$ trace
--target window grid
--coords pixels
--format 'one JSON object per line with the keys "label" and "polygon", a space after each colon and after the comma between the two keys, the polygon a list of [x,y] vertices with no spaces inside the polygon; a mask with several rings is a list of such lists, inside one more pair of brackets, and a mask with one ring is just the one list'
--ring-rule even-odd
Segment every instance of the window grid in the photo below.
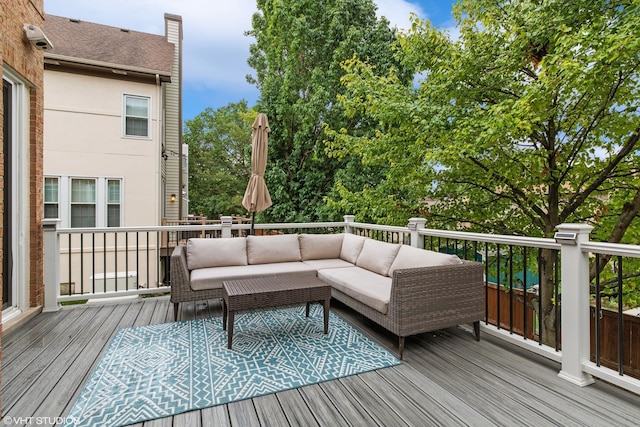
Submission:
{"label": "window grid", "polygon": [[120,218],[121,214],[120,205],[121,201],[120,184],[120,180],[110,179],[107,182],[107,227],[120,227]]}
{"label": "window grid", "polygon": [[44,185],[44,218],[59,218],[59,182],[58,178],[52,177],[46,177]]}
{"label": "window grid", "polygon": [[71,228],[96,227],[96,179],[71,179]]}
{"label": "window grid", "polygon": [[149,98],[125,95],[125,136],[149,137]]}

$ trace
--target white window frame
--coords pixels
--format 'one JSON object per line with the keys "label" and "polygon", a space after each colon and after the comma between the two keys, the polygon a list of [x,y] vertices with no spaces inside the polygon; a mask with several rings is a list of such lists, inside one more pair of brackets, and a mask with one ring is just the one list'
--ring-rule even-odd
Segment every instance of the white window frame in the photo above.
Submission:
{"label": "white window frame", "polygon": [[[124,94],[123,97],[122,124],[122,135],[124,138],[143,139],[147,140],[152,138],[152,108],[151,97],[147,96],[136,95],[130,94]],[[145,100],[147,103],[147,134],[143,136],[144,135],[131,135],[127,134],[127,118],[130,117],[139,118],[143,118],[140,116],[127,116],[127,99],[136,99]]]}
{"label": "white window frame", "polygon": [[[90,228],[99,226],[98,215],[98,203],[100,199],[98,192],[98,179],[91,177],[71,177],[69,180],[69,184],[68,188],[69,194],[68,201],[69,199],[69,228]],[[94,205],[94,226],[79,226],[74,227],[72,220],[72,215],[73,209],[71,208],[75,205]],[[74,202],[73,197],[73,181],[93,181],[94,185],[94,198],[93,202],[89,201],[80,201]]]}
{"label": "white window frame", "polygon": [[[46,212],[46,205],[56,205],[58,214],[55,218],[61,218],[60,217],[60,176],[44,176],[43,187],[43,194],[44,208],[45,206],[44,213],[44,219],[54,218],[54,217],[47,217]],[[46,180],[56,180],[57,192],[56,190],[57,199],[54,201],[47,201],[46,198],[47,193],[46,192]]]}
{"label": "white window frame", "polygon": [[13,133],[12,137],[13,145],[12,156],[10,160],[13,164],[11,181],[13,186],[12,199],[11,203],[14,210],[11,227],[3,232],[13,233],[12,243],[13,261],[12,283],[5,283],[4,286],[12,286],[12,297],[11,306],[2,312],[2,323],[6,323],[29,307],[30,260],[29,255],[31,250],[29,239],[24,237],[30,235],[30,195],[29,184],[31,170],[30,161],[30,135],[29,131],[30,117],[30,87],[28,82],[20,75],[7,66],[2,66],[2,79],[8,81],[12,87],[12,104],[13,120],[12,127]]}
{"label": "white window frame", "polygon": [[[121,227],[123,222],[123,180],[119,178],[105,178],[105,184],[104,182],[105,189],[104,206],[105,204],[104,213],[104,227],[110,227],[109,222],[109,214],[108,210],[110,205],[118,205],[119,207],[118,225],[113,227]],[[117,203],[109,201],[109,183],[113,181],[118,182],[119,188],[118,199]]]}
{"label": "white window frame", "polygon": [[118,227],[124,227],[124,193],[125,189],[123,177],[109,176],[98,177],[96,176],[66,176],[46,175],[45,178],[58,178],[59,188],[59,217],[61,220],[60,228],[71,228],[71,195],[72,181],[77,179],[84,180],[95,180],[95,186],[96,195],[95,204],[95,226],[99,228],[104,228],[108,227],[108,207],[109,203],[108,196],[108,189],[109,181],[118,181],[120,186],[119,203],[120,208],[119,217],[119,223]]}

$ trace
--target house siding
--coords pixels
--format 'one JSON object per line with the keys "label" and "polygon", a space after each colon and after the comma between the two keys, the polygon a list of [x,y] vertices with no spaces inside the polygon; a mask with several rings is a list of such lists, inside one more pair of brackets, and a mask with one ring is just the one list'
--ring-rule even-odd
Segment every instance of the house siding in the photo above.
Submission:
{"label": "house siding", "polygon": [[[47,68],[45,72],[46,99],[45,106],[46,135],[45,160],[45,176],[66,178],[71,177],[122,179],[121,200],[123,209],[121,226],[146,226],[159,225],[160,191],[159,171],[160,155],[160,116],[161,102],[157,100],[159,91],[157,85],[132,81],[102,78],[97,76],[76,74]],[[139,96],[150,100],[150,137],[133,138],[123,136],[123,125],[124,95]],[[68,188],[60,188],[60,211],[63,227],[69,227],[68,196]]]}
{"label": "house siding", "polygon": [[[165,84],[165,106],[166,110],[165,119],[165,144],[168,155],[164,167],[164,176],[166,183],[166,218],[170,220],[178,220],[186,215],[187,203],[186,205],[187,195],[183,195],[183,188],[181,164],[182,144],[182,71],[181,67],[182,59],[182,17],[165,13],[165,28],[167,41],[175,45],[171,83]],[[170,202],[171,194],[177,195],[177,202]]]}
{"label": "house siding", "polygon": [[[26,293],[29,307],[42,306],[44,293],[43,278],[43,234],[42,227],[43,205],[42,201],[43,151],[43,53],[35,48],[26,40],[23,29],[25,23],[34,24],[42,28],[44,19],[43,0],[10,0],[8,6],[4,1],[0,8],[0,74],[2,74],[4,65],[9,67],[29,84],[29,119],[27,135],[28,145],[26,152],[28,156],[29,174],[26,194],[17,194],[18,198],[27,199],[28,212],[19,212],[29,218],[23,218],[28,224],[27,236],[25,240],[18,243],[27,247],[28,264],[24,283],[18,283],[21,292]],[[0,146],[0,196],[0,219],[4,218],[5,208],[3,201],[5,187],[4,176],[4,148]],[[0,137],[3,131],[3,103],[0,101]],[[4,273],[0,262],[0,288],[8,284],[3,283]],[[5,230],[0,220],[0,236],[4,237],[9,230]],[[0,259],[5,256],[0,247]],[[0,358],[2,352],[0,341]]]}

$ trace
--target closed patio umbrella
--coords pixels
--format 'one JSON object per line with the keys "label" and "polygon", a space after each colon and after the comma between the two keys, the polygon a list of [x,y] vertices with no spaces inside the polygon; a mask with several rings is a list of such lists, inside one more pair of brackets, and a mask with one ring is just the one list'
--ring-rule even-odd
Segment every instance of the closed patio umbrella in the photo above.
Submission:
{"label": "closed patio umbrella", "polygon": [[250,212],[252,213],[251,234],[255,233],[254,232],[255,212],[260,212],[272,205],[270,195],[264,179],[264,176],[268,154],[268,134],[270,130],[267,117],[265,113],[259,113],[252,126],[252,145],[251,168],[251,176],[249,181],[241,204]]}

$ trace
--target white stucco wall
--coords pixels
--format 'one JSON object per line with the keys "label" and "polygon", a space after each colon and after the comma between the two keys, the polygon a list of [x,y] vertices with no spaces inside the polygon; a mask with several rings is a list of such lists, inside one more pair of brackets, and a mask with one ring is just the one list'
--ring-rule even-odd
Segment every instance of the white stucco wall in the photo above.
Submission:
{"label": "white stucco wall", "polygon": [[[160,191],[161,111],[161,91],[157,85],[46,70],[44,76],[44,176],[86,177],[101,177],[122,179],[121,191],[123,216],[121,226],[147,226],[160,224]],[[123,136],[124,94],[149,97],[151,109],[150,113],[152,121],[150,138],[133,138]],[[68,225],[68,218],[63,218],[63,227]],[[61,205],[68,204],[68,200],[60,200]],[[69,192],[60,191],[62,195]]]}

